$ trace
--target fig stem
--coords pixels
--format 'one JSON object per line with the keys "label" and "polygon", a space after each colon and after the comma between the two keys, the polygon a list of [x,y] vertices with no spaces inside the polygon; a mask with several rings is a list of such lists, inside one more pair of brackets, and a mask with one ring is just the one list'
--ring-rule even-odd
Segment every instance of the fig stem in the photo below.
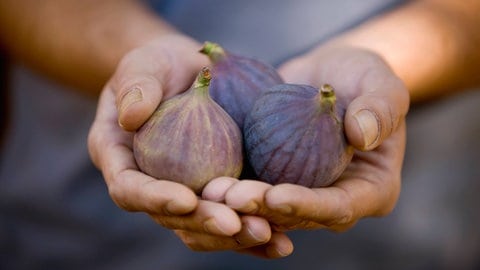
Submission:
{"label": "fig stem", "polygon": [[199,88],[209,86],[211,80],[211,76],[210,69],[207,67],[203,67],[201,71],[199,72],[197,76],[194,84],[194,88]]}
{"label": "fig stem", "polygon": [[208,56],[210,60],[214,63],[215,63],[221,60],[226,56],[226,52],[224,50],[219,44],[207,41],[206,41],[203,46],[200,50],[200,52]]}
{"label": "fig stem", "polygon": [[199,92],[208,94],[208,86],[210,85],[211,77],[210,69],[207,67],[203,67],[201,71],[198,74],[193,85],[193,89]]}
{"label": "fig stem", "polygon": [[320,101],[322,109],[322,110],[327,111],[334,111],[334,109],[336,101],[336,97],[334,88],[331,85],[327,84],[323,84],[320,88]]}

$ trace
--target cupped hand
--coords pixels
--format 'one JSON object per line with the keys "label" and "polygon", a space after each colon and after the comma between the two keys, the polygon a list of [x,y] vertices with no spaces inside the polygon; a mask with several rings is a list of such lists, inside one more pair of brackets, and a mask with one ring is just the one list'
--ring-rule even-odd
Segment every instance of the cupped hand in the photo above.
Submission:
{"label": "cupped hand", "polygon": [[166,228],[174,230],[183,242],[192,249],[205,251],[226,250],[235,250],[265,257],[277,257],[289,254],[292,248],[288,238],[282,234],[277,233],[273,234],[268,222],[263,218],[245,215],[241,216],[223,203],[199,199],[193,191],[181,184],[170,181],[155,179],[143,173],[138,169],[132,152],[133,132],[145,122],[162,100],[184,91],[190,87],[196,75],[204,65],[208,65],[207,57],[197,52],[202,45],[186,37],[172,34],[161,37],[131,51],[122,58],[114,74],[104,88],[99,99],[96,116],[89,133],[88,144],[91,159],[102,172],[112,200],[123,210],[145,212],[155,221]]}
{"label": "cupped hand", "polygon": [[[317,229],[324,228],[336,231],[343,231],[349,229],[361,218],[372,216],[382,216],[391,212],[398,199],[401,186],[401,173],[406,141],[406,129],[405,118],[409,105],[409,96],[406,88],[380,56],[372,52],[357,48],[333,46],[324,46],[284,64],[279,70],[287,82],[307,84],[319,87],[326,82],[336,89],[336,95],[347,101],[348,106],[344,122],[346,135],[350,144],[355,147],[354,157],[345,171],[333,185],[323,188],[309,188],[292,184],[281,184],[273,186],[263,182],[250,180],[219,179],[211,183],[212,187],[207,186],[204,198],[212,200],[222,198],[227,205],[241,213],[261,216],[269,220],[276,231],[283,231],[297,229]],[[214,186],[222,185],[226,186],[223,192],[215,190]]]}

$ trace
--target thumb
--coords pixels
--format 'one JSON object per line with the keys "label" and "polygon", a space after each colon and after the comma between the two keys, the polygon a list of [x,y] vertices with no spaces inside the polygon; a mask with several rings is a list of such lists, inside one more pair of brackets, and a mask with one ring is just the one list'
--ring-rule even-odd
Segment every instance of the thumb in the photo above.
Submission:
{"label": "thumb", "polygon": [[160,102],[163,96],[165,75],[169,73],[169,63],[164,63],[158,64],[159,59],[153,59],[147,50],[138,49],[126,55],[121,61],[115,73],[110,81],[116,97],[116,104],[118,112],[118,121],[121,127],[129,131],[137,130],[148,118],[154,111]]}
{"label": "thumb", "polygon": [[383,69],[373,69],[365,73],[365,75],[360,81],[360,95],[351,102],[347,109],[345,117],[345,129],[348,140],[355,148],[366,151],[371,150],[379,145],[394,132],[395,132],[408,112],[409,104],[409,93],[401,80],[392,74],[391,70]]}
{"label": "thumb", "polygon": [[133,131],[139,128],[150,116],[158,106],[162,98],[167,98],[185,90],[190,86],[195,75],[202,67],[208,64],[208,59],[203,55],[197,52],[201,45],[194,41],[182,36],[173,36],[166,40],[159,41],[136,49],[127,54],[120,62],[117,69],[110,82],[115,93],[119,125],[127,131]]}

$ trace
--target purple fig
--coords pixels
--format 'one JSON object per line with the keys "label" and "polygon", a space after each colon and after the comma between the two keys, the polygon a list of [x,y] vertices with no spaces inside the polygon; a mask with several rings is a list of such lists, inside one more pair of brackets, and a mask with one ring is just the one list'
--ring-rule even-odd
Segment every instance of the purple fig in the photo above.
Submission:
{"label": "purple fig", "polygon": [[145,173],[158,179],[169,180],[185,184],[198,194],[209,181],[216,177],[223,176],[238,177],[242,171],[243,155],[241,131],[233,120],[209,95],[209,84],[211,79],[210,70],[205,67],[198,75],[190,89],[183,93],[162,102],[146,123],[137,131],[134,137],[133,150],[135,159],[139,168]]}
{"label": "purple fig", "polygon": [[263,90],[284,82],[274,68],[268,64],[259,60],[231,53],[223,49],[220,45],[210,42],[205,42],[200,52],[206,54],[213,64],[212,71],[215,76],[212,80],[210,88],[210,93],[213,99],[223,108],[224,108],[235,121],[241,130],[242,129],[246,114],[250,111],[255,101]]}
{"label": "purple fig", "polygon": [[250,163],[261,180],[274,184],[283,183],[292,183],[310,187],[322,187],[330,185],[337,179],[351,161],[353,154],[353,147],[348,144],[344,132],[343,120],[345,112],[345,107],[343,103],[337,101],[333,88],[329,85],[323,85],[320,89],[306,85],[283,84],[272,87],[262,94],[245,120],[244,135],[246,149]]}

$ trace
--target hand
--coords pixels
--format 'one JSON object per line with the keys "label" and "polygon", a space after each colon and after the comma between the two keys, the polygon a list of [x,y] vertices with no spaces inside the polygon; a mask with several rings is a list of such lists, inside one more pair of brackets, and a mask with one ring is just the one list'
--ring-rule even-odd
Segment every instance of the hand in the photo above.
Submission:
{"label": "hand", "polygon": [[[314,229],[325,228],[335,231],[344,231],[353,226],[359,219],[369,216],[382,216],[388,214],[394,207],[399,196],[401,181],[401,170],[406,140],[405,116],[409,106],[409,98],[407,90],[399,79],[394,74],[382,58],[372,52],[355,48],[330,46],[320,48],[306,55],[288,62],[279,69],[287,82],[310,84],[317,87],[327,82],[334,87],[337,95],[346,98],[349,103],[345,118],[345,129],[348,140],[356,149],[351,163],[338,180],[330,187],[313,189],[291,184],[281,184],[273,186],[263,182],[246,180],[241,181],[227,178],[217,179],[208,185],[203,195],[205,199],[214,200],[223,199],[227,205],[241,213],[265,217],[271,222],[276,230],[281,231],[296,229]],[[208,187],[211,185],[226,185],[223,191]]]}
{"label": "hand", "polygon": [[277,257],[289,254],[292,249],[290,240],[281,233],[272,233],[268,222],[262,218],[248,215],[240,216],[234,211],[222,203],[200,200],[187,186],[166,180],[157,180],[141,172],[136,165],[132,152],[133,132],[143,124],[153,112],[163,98],[167,98],[188,89],[202,66],[208,65],[207,57],[197,52],[201,46],[188,38],[177,35],[168,35],[153,41],[128,53],[121,61],[115,73],[104,88],[100,97],[96,117],[89,133],[89,150],[93,162],[102,172],[112,199],[120,208],[129,211],[139,211],[147,213],[155,221],[165,227],[174,230],[183,242],[192,249],[207,251],[231,249],[259,256]]}

